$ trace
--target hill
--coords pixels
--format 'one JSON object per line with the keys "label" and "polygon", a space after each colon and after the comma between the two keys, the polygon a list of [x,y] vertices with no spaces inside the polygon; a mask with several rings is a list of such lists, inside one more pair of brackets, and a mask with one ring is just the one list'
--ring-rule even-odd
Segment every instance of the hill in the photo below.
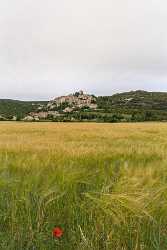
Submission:
{"label": "hill", "polygon": [[139,90],[135,91],[126,92],[118,94],[117,94],[110,96],[104,96],[98,97],[98,107],[105,110],[105,112],[109,113],[114,112],[121,114],[127,114],[131,115],[131,119],[134,120],[143,120],[141,121],[148,120],[167,120],[167,93],[165,92],[150,92]]}
{"label": "hill", "polygon": [[22,101],[3,99],[0,100],[0,120],[18,120],[22,119],[26,121],[52,120],[55,121],[85,121],[108,122],[118,122],[141,121],[167,121],[167,92],[149,92],[141,90],[136,90],[138,91],[133,91],[115,94],[111,96],[101,96],[97,97],[93,95],[86,94],[82,91],[72,94],[65,96],[61,96],[47,102],[35,101]]}
{"label": "hill", "polygon": [[22,101],[6,99],[0,99],[0,119],[13,119],[13,117],[16,117],[17,119],[21,119],[27,115],[28,113],[36,110],[40,107],[42,107],[47,104],[47,102],[29,101]]}
{"label": "hill", "polygon": [[144,109],[151,110],[149,109],[158,110],[167,110],[167,93],[159,92],[150,92],[139,90],[138,91],[134,91],[122,93],[120,94],[116,94],[112,96],[108,96],[100,97],[98,98],[98,102],[99,106],[106,108],[125,108],[125,107],[129,109]]}

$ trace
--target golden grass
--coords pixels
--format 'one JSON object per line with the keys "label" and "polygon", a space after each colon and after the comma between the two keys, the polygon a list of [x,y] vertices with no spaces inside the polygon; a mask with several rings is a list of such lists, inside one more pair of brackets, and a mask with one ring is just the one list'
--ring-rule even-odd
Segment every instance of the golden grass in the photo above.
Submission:
{"label": "golden grass", "polygon": [[[0,213],[0,245],[1,249],[72,249],[92,249],[96,250],[107,249],[126,250],[133,249],[143,249],[150,250],[155,249],[166,250],[167,240],[167,166],[167,123],[128,123],[122,124],[74,123],[40,123],[0,122],[0,129]],[[56,225],[63,227],[65,233],[61,240],[52,239],[52,228]]]}

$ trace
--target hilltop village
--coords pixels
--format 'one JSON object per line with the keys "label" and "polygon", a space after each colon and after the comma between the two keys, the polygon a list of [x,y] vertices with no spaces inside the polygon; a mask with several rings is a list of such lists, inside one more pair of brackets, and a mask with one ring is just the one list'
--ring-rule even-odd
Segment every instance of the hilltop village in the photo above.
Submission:
{"label": "hilltop village", "polygon": [[45,122],[45,121],[62,122],[82,122],[86,121],[99,122],[124,122],[163,121],[167,121],[167,92],[150,92],[139,90],[136,91],[133,91],[120,93],[109,96],[97,96],[79,91],[68,95],[57,97],[50,101],[22,101],[6,99],[0,99],[0,121],[13,121],[36,122],[40,121]]}
{"label": "hilltop village", "polygon": [[[66,96],[62,96],[58,97],[53,100],[52,100],[46,105],[40,105],[37,110],[36,112],[31,112],[22,120],[27,121],[33,121],[33,120],[37,121],[47,119],[61,119],[61,117],[68,116],[68,114],[72,114],[73,113],[75,114],[82,110],[90,111],[98,109],[97,108],[97,99],[96,97],[92,95],[86,94],[81,90],[81,91]],[[74,116],[70,119],[75,120]]]}

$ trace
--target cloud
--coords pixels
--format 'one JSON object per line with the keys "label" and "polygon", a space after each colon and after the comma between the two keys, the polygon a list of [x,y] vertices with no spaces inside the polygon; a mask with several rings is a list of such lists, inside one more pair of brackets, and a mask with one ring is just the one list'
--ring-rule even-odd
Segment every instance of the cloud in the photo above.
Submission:
{"label": "cloud", "polygon": [[110,94],[131,89],[167,90],[167,75],[166,71],[167,65],[167,33],[166,29],[167,17],[167,2],[164,0],[151,0],[147,1],[143,0],[83,0],[60,0],[38,0],[34,1],[30,0],[5,0],[0,3],[0,89],[1,97],[16,98],[22,99],[47,98],[81,89],[98,94]]}

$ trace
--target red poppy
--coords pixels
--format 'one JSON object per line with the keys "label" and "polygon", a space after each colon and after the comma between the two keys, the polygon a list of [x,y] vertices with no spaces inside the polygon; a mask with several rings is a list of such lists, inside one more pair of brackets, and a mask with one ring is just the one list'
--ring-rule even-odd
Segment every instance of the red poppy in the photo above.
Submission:
{"label": "red poppy", "polygon": [[53,236],[57,238],[61,238],[63,234],[63,230],[61,228],[57,227],[56,226],[53,230]]}

